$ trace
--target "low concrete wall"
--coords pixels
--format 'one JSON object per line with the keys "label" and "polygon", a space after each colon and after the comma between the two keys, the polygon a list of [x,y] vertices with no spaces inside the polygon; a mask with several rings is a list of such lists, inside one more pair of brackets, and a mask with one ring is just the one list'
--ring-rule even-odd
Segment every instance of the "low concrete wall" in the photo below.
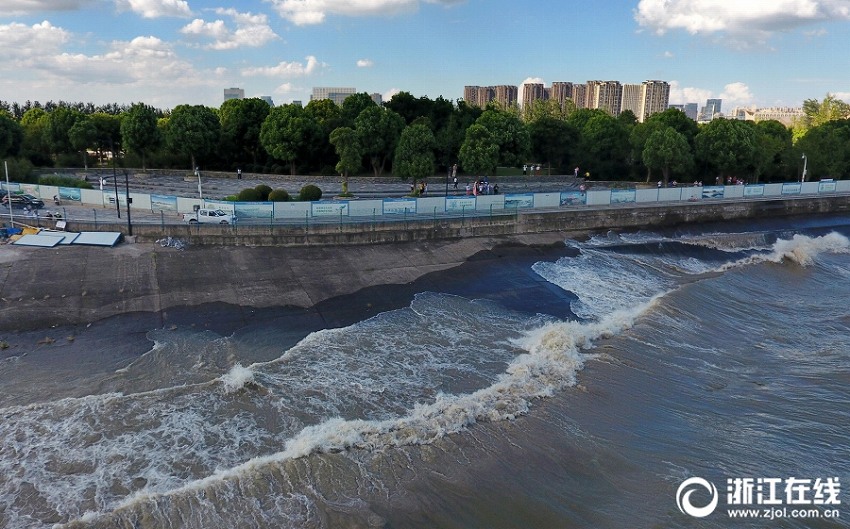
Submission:
{"label": "low concrete wall", "polygon": [[[194,245],[298,246],[303,245],[351,245],[539,233],[589,231],[675,226],[682,224],[728,220],[832,213],[850,211],[850,198],[843,196],[724,202],[698,202],[679,204],[650,205],[571,209],[544,212],[520,209],[516,214],[488,217],[412,219],[402,222],[341,223],[294,225],[246,225],[238,226],[198,225],[163,225],[140,224],[133,226],[133,233],[138,241],[153,241],[169,236],[182,239]],[[120,231],[127,234],[127,224],[115,224],[70,222],[67,229],[75,231]]]}

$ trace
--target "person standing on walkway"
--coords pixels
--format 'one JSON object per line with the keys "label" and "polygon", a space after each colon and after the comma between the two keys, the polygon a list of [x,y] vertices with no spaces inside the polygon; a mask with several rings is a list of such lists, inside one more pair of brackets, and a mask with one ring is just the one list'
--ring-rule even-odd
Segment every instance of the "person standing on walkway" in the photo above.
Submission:
{"label": "person standing on walkway", "polygon": [[241,168],[238,168],[237,171],[237,179],[242,179],[242,172]]}

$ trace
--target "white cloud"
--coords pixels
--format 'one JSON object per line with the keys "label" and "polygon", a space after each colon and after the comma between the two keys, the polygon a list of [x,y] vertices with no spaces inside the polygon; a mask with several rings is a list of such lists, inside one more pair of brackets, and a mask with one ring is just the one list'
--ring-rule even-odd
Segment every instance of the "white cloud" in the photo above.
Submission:
{"label": "white cloud", "polygon": [[13,23],[6,25],[0,25],[0,60],[12,62],[21,65],[36,64],[38,58],[61,52],[62,45],[68,41],[70,37],[69,33],[63,29],[53,26],[48,20],[31,26],[18,23]]}
{"label": "white cloud", "polygon": [[288,78],[305,76],[314,73],[317,69],[325,66],[325,64],[319,62],[315,56],[307,56],[306,63],[281,61],[278,65],[270,67],[258,67],[246,68],[242,70],[242,74],[246,76],[256,76],[279,77]]}
{"label": "white cloud", "polygon": [[707,99],[712,98],[712,92],[711,90],[692,87],[681,87],[678,81],[670,81],[670,95],[669,97],[670,103],[677,104],[695,103],[704,104]]}
{"label": "white cloud", "polygon": [[[321,24],[328,14],[346,16],[393,15],[405,12],[415,11],[419,5],[419,0],[266,0],[272,4],[281,17],[290,21],[297,25]],[[424,0],[428,3],[448,6],[460,3],[466,0]]]}
{"label": "white cloud", "polygon": [[368,68],[373,66],[374,64],[372,60],[368,59],[361,59],[356,62],[357,67],[362,68]]}
{"label": "white cloud", "polygon": [[674,54],[673,53],[669,51],[665,51],[662,56],[663,58],[668,59],[674,58]]}
{"label": "white cloud", "polygon": [[812,38],[825,36],[828,34],[827,30],[823,28],[820,28],[815,30],[805,31],[803,34],[808,37]]}
{"label": "white cloud", "polygon": [[174,17],[187,17],[191,15],[191,11],[187,0],[115,0],[116,6],[120,9],[128,9],[140,15],[145,18],[156,18],[169,16]]}
{"label": "white cloud", "polygon": [[28,14],[42,13],[48,11],[72,11],[77,10],[100,1],[101,0],[4,0],[0,6],[0,16],[20,16]]}
{"label": "white cloud", "polygon": [[681,87],[678,81],[670,81],[670,95],[669,99],[672,104],[698,103],[701,107],[707,99],[712,99],[717,98],[722,100],[724,108],[730,108],[733,106],[743,106],[753,104],[755,99],[747,85],[741,82],[736,82],[725,85],[724,89],[719,95],[708,89],[692,87]]}
{"label": "white cloud", "polygon": [[288,95],[293,93],[297,91],[297,88],[291,83],[283,83],[277,87],[274,91],[275,94],[280,95]]}
{"label": "white cloud", "polygon": [[724,34],[730,36],[732,40],[742,45],[754,42],[762,43],[774,33],[791,30],[801,26],[827,21],[850,20],[850,0],[652,0],[640,0],[634,14],[636,21],[643,27],[651,30],[660,35],[672,30],[684,30],[690,33],[703,35]]}
{"label": "white cloud", "polygon": [[390,88],[390,89],[383,93],[382,95],[382,99],[385,103],[386,102],[392,99],[392,97],[401,92],[401,90],[397,88]]}
{"label": "white cloud", "polygon": [[737,82],[725,85],[724,90],[719,98],[728,103],[738,106],[752,104],[754,99],[747,85],[741,82]]}
{"label": "white cloud", "polygon": [[230,17],[235,22],[236,30],[230,30],[222,19],[211,22],[207,22],[202,19],[196,19],[182,28],[181,33],[190,37],[209,38],[215,42],[204,46],[208,49],[225,50],[247,47],[260,47],[271,41],[279,38],[269,25],[267,16],[263,14],[255,15],[251,13],[240,13],[233,9],[219,8],[215,10],[216,14]]}

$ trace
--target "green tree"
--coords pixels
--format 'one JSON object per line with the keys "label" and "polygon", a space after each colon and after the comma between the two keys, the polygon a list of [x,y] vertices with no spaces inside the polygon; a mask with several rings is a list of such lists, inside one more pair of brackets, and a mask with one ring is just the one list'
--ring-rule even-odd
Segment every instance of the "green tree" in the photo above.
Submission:
{"label": "green tree", "polygon": [[92,120],[87,116],[83,116],[72,126],[68,133],[70,142],[73,148],[80,152],[82,156],[83,165],[86,170],[88,169],[88,149],[97,146],[98,132],[96,127]]}
{"label": "green tree", "polygon": [[693,155],[686,137],[671,127],[665,126],[654,131],[647,140],[642,155],[643,163],[650,168],[656,168],[661,169],[664,187],[669,183],[671,170],[684,171],[693,164]]}
{"label": "green tree", "polygon": [[804,116],[802,120],[802,124],[805,129],[810,129],[834,120],[843,119],[850,117],[850,105],[831,94],[827,93],[824,99],[820,102],[816,99],[808,99],[803,102],[803,110]]}
{"label": "green tree", "polygon": [[643,161],[643,153],[648,139],[655,131],[667,128],[670,128],[658,120],[647,120],[646,122],[637,124],[630,132],[629,140],[631,147],[630,161],[633,168],[639,175],[643,167],[645,170],[647,184],[651,178],[651,167],[645,165]]}
{"label": "green tree", "polygon": [[205,158],[213,153],[220,140],[221,128],[218,116],[211,108],[201,105],[187,105],[183,104],[174,108],[168,121],[165,138],[168,145],[173,151],[189,156],[193,169],[198,167],[197,160]]}
{"label": "green tree", "polygon": [[558,101],[551,99],[545,100],[539,99],[533,101],[530,105],[526,105],[522,110],[522,118],[528,125],[542,119],[552,119],[562,121],[566,120],[572,108],[569,104],[562,107]]}
{"label": "green tree", "polygon": [[355,119],[363,110],[372,106],[378,106],[368,93],[363,92],[361,93],[353,94],[345,98],[342,105],[340,115],[342,122],[341,126],[353,127]]}
{"label": "green tree", "polygon": [[404,119],[398,114],[392,110],[381,108],[376,105],[365,108],[355,120],[355,129],[359,142],[363,149],[363,154],[369,157],[374,175],[379,176],[383,173],[387,160],[391,158],[398,142],[401,132],[405,126]]}
{"label": "green tree", "polygon": [[758,182],[762,176],[768,181],[784,181],[793,175],[793,169],[794,165],[792,161],[795,157],[793,147],[791,130],[777,120],[764,120],[756,123],[757,139],[755,182]]}
{"label": "green tree", "polygon": [[493,174],[499,159],[498,145],[492,135],[487,128],[481,125],[475,124],[467,129],[464,142],[461,146],[459,154],[459,158],[461,165],[465,172],[475,175],[484,175]]}
{"label": "green tree", "polygon": [[337,128],[344,126],[340,107],[329,99],[316,99],[309,102],[304,109],[305,116],[312,120],[317,127],[316,136],[312,142],[308,153],[310,163],[324,171],[326,166],[334,163],[336,156],[335,150],[329,139],[331,132]]}
{"label": "green tree", "polygon": [[154,108],[143,103],[134,103],[122,116],[120,124],[120,133],[123,144],[128,150],[140,156],[142,161],[142,170],[146,171],[146,160],[148,153],[160,147],[163,141],[162,135],[157,125],[158,119]]}
{"label": "green tree", "polygon": [[488,109],[474,123],[484,126],[491,134],[499,147],[499,164],[508,167],[516,167],[527,161],[530,151],[531,144],[528,129],[518,116],[513,115],[508,112],[492,109]]}
{"label": "green tree", "polygon": [[271,108],[267,102],[258,98],[247,98],[245,99],[231,99],[223,102],[219,110],[219,117],[221,125],[221,136],[222,142],[226,147],[226,152],[232,153],[233,161],[240,165],[249,159],[253,165],[257,165],[259,158],[263,151],[260,141],[260,131],[262,124],[270,112]]}
{"label": "green tree", "polygon": [[348,182],[348,177],[351,172],[356,172],[361,168],[362,148],[360,144],[359,136],[355,130],[349,127],[341,127],[334,130],[330,135],[330,142],[335,147],[339,160],[335,167],[338,173],[343,177],[342,188],[342,195],[346,197],[349,193]]}
{"label": "green tree", "polygon": [[260,138],[261,144],[270,155],[290,165],[290,174],[295,175],[299,161],[305,160],[309,154],[311,143],[317,135],[318,127],[305,113],[304,109],[298,103],[274,107],[261,127]]}
{"label": "green tree", "polygon": [[124,115],[116,115],[103,112],[96,112],[88,116],[89,121],[94,125],[96,138],[93,146],[97,152],[98,161],[102,164],[103,158],[103,153],[109,148],[116,148],[123,151],[125,145],[121,133],[121,122]]}
{"label": "green tree", "polygon": [[457,105],[445,126],[434,133],[436,142],[435,155],[438,162],[443,168],[448,169],[458,160],[458,155],[467,130],[484,111],[478,107],[469,106],[461,99],[457,101]]}
{"label": "green tree", "polygon": [[850,119],[840,119],[826,122],[807,131],[805,135],[797,142],[795,160],[799,163],[803,153],[807,158],[807,179],[820,178],[828,178],[843,179],[850,178]]}
{"label": "green tree", "polygon": [[736,120],[715,119],[701,128],[695,139],[696,159],[722,180],[727,176],[740,176],[748,167],[756,166],[756,152],[757,146],[756,135],[753,128],[745,122]]}
{"label": "green tree", "polygon": [[0,112],[0,157],[17,156],[21,149],[23,140],[23,127],[6,112]]}
{"label": "green tree", "polygon": [[83,117],[83,113],[64,106],[59,106],[47,114],[47,125],[44,131],[45,137],[45,141],[52,154],[56,155],[74,152],[75,149],[71,143],[69,133],[72,127]]}
{"label": "green tree", "polygon": [[550,174],[553,165],[557,168],[562,168],[570,156],[571,149],[578,141],[578,131],[566,121],[552,117],[543,117],[533,122],[528,125],[532,149],[532,156],[537,160],[546,163]]}
{"label": "green tree", "polygon": [[604,112],[594,115],[587,121],[580,133],[578,152],[579,165],[588,169],[598,178],[605,179],[620,179],[629,177],[629,170],[627,162],[630,153],[629,134],[625,126],[612,116]]}
{"label": "green tree", "polygon": [[31,108],[24,113],[20,122],[24,133],[21,151],[30,161],[36,165],[47,165],[51,162],[50,153],[50,149],[47,143],[45,130],[47,129],[48,117],[47,112],[41,108]]}
{"label": "green tree", "polygon": [[435,139],[430,128],[422,124],[414,124],[406,127],[402,132],[395,154],[393,165],[393,170],[396,176],[405,180],[411,179],[415,187],[418,180],[434,174],[435,157],[433,151]]}

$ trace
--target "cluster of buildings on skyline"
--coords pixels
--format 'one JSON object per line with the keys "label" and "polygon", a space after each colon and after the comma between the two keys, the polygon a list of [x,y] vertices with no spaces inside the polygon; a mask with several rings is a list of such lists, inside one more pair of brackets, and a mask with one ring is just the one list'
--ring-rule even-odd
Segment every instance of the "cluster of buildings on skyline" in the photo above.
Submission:
{"label": "cluster of buildings on skyline", "polygon": [[471,105],[483,107],[492,102],[507,108],[512,106],[529,107],[537,100],[554,100],[563,108],[567,101],[572,101],[576,108],[602,109],[614,116],[626,110],[632,111],[641,123],[649,116],[667,109],[669,104],[670,84],[664,81],[649,80],[639,84],[622,84],[618,81],[608,81],[590,80],[585,83],[555,82],[548,88],[541,83],[527,83],[519,87],[512,85],[484,86],[464,86],[464,100]]}
{"label": "cluster of buildings on skyline", "polygon": [[[700,123],[708,122],[717,118],[759,121],[766,120],[777,120],[789,127],[804,114],[801,107],[766,108],[738,107],[725,114],[721,111],[722,99],[707,99],[705,106],[699,108],[697,103],[669,104],[670,85],[667,81],[647,80],[640,84],[623,84],[618,81],[608,81],[590,80],[585,83],[555,82],[548,88],[542,83],[526,83],[520,86],[512,85],[480,86],[469,85],[464,87],[463,99],[467,104],[483,108],[492,102],[504,108],[516,106],[529,107],[539,100],[555,100],[563,109],[569,100],[578,108],[602,109],[616,117],[625,110],[632,111],[640,123],[653,114],[671,108],[679,109],[692,119]],[[313,87],[310,101],[328,99],[340,106],[347,97],[359,93],[354,87]],[[224,100],[245,98],[244,88],[225,88]],[[384,98],[378,93],[370,93],[370,97],[380,106]],[[273,107],[274,103],[270,96],[257,96]],[[301,101],[291,102],[300,105]]]}

